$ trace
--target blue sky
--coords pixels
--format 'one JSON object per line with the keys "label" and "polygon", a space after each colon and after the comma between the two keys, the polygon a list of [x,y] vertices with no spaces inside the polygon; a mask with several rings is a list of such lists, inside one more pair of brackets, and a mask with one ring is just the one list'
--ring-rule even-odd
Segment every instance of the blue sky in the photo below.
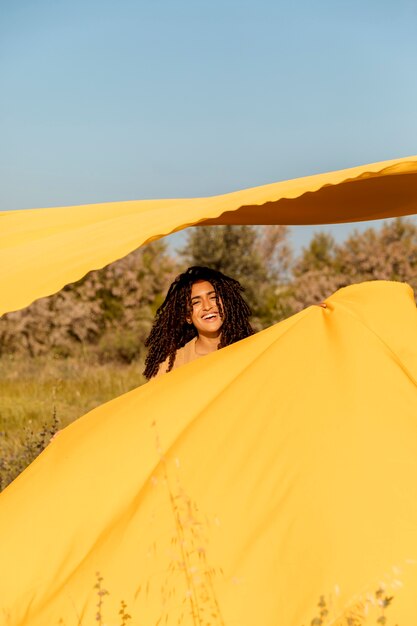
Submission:
{"label": "blue sky", "polygon": [[[100,0],[0,0],[0,171],[0,209],[4,210],[150,198],[203,196],[417,153],[417,3],[413,0],[283,2],[264,0],[182,0],[116,1]],[[314,228],[293,228],[294,246],[306,245]],[[351,225],[329,228],[339,240],[353,229]]]}

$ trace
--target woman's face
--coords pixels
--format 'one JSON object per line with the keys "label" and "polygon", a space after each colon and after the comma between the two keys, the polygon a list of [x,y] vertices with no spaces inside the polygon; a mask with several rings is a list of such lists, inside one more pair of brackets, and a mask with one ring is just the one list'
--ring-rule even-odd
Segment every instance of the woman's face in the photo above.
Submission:
{"label": "woman's face", "polygon": [[199,280],[192,285],[191,292],[191,311],[187,319],[190,322],[194,325],[199,335],[203,335],[211,337],[215,337],[219,336],[223,322],[216,299],[216,294],[213,285],[207,281]]}

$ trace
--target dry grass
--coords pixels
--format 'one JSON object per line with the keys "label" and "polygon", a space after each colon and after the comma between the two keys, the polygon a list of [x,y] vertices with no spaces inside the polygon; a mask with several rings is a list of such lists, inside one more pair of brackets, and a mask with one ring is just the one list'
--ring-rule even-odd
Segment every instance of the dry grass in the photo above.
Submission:
{"label": "dry grass", "polygon": [[29,463],[33,454],[28,452],[27,447],[41,449],[43,440],[53,429],[53,417],[55,411],[59,428],[64,427],[93,408],[142,384],[145,380],[142,376],[143,362],[134,362],[126,365],[111,362],[101,365],[88,355],[81,358],[54,359],[45,357],[28,358],[9,356],[0,359],[0,459],[4,461],[13,458],[13,465],[21,463],[15,459],[22,456],[21,471],[25,467],[25,458]]}

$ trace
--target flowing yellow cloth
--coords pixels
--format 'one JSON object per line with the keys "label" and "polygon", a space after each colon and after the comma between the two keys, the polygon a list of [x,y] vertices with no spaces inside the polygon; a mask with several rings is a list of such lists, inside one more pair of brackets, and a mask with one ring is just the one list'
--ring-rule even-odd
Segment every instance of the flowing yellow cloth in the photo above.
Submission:
{"label": "flowing yellow cloth", "polygon": [[344,170],[277,183],[207,198],[138,201],[7,212],[0,213],[0,315],[29,305],[33,300],[54,293],[67,284],[78,280],[90,270],[99,268],[129,253],[140,245],[191,225],[218,224],[321,224],[366,220],[417,213],[417,155],[401,159],[371,164]]}
{"label": "flowing yellow cloth", "polygon": [[[0,497],[0,623],[9,626],[102,625],[117,626],[125,622],[119,612],[122,599],[135,626],[175,625],[306,626],[324,609],[316,606],[321,595],[329,611],[329,624],[346,624],[354,617],[373,625],[385,610],[389,623],[407,626],[417,622],[417,313],[411,289],[399,283],[374,282],[345,288],[327,299],[327,308],[311,307],[271,328],[178,369],[100,407],[68,427]],[[159,208],[152,212],[150,203],[143,230],[132,234],[133,204],[130,217],[117,217],[117,205],[109,205],[103,218],[100,207],[52,212],[18,212],[14,220],[2,220],[1,252],[8,261],[17,284],[2,275],[6,288],[1,290],[4,310],[16,308],[129,251],[139,242],[162,233]],[[416,205],[416,192],[403,181],[415,180],[417,161],[393,165],[409,169],[397,191],[408,199],[399,212]],[[184,227],[190,215],[178,209],[170,227]],[[376,190],[368,199],[370,208],[386,201]],[[381,165],[376,174],[359,180],[385,180]],[[239,206],[247,205],[252,190],[240,194]],[[392,606],[384,609],[377,602],[394,595]],[[350,205],[340,190],[340,207]],[[198,220],[210,215],[194,208]],[[104,578],[96,589],[96,571]],[[323,219],[330,204],[317,219]]]}
{"label": "flowing yellow cloth", "polygon": [[[357,607],[382,584],[394,599],[389,611],[390,623],[409,626],[417,621],[417,313],[410,288],[402,284],[378,282],[349,287],[328,298],[326,309],[316,306],[250,338],[176,370],[89,413],[66,429],[0,497],[1,604],[9,626],[67,624],[94,624],[98,600],[94,572],[99,571],[110,594],[104,597],[103,624],[119,626],[119,600],[126,602],[134,624],[155,625],[160,617],[173,625],[185,611],[184,624],[300,625],[311,623],[320,594],[326,597],[335,617]],[[191,617],[192,609],[203,617]]]}

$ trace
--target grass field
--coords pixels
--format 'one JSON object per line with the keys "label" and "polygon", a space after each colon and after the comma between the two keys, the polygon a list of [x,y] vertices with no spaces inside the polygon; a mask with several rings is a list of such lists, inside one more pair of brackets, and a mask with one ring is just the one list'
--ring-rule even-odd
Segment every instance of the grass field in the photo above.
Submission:
{"label": "grass field", "polygon": [[4,357],[0,360],[0,487],[4,487],[12,479],[31,461],[42,448],[56,428],[53,417],[56,413],[57,428],[62,428],[95,407],[142,384],[145,380],[141,374],[143,363],[137,361],[127,365],[112,362],[101,364],[87,358],[67,359]]}

